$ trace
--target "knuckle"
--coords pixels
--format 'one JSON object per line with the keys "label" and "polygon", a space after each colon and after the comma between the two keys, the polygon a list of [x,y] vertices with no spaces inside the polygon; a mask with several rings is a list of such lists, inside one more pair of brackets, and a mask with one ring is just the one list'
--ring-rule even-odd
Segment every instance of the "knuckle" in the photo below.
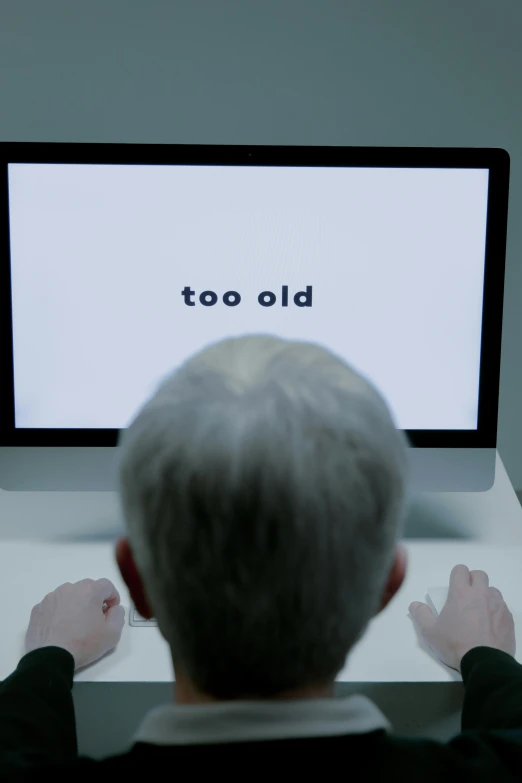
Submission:
{"label": "knuckle", "polygon": [[94,582],[94,580],[85,578],[76,582],[74,586],[78,588],[89,588]]}
{"label": "knuckle", "polygon": [[46,597],[53,595],[53,593],[69,593],[73,587],[73,584],[70,582],[66,582],[61,585],[47,595]]}

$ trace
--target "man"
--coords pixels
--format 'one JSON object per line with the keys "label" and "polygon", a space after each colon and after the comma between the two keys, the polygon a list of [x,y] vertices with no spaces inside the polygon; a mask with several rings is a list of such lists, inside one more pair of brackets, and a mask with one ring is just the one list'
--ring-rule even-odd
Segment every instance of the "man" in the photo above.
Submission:
{"label": "man", "polygon": [[522,778],[522,668],[515,660],[514,621],[498,589],[489,586],[487,574],[459,565],[451,571],[448,603],[436,618],[425,604],[414,602],[409,609],[420,634],[444,663],[461,672],[465,686],[462,733],[447,744],[391,737],[384,717],[366,697],[332,698],[335,678],[368,623],[400,589],[407,563],[400,539],[406,491],[406,443],[378,392],[336,356],[318,346],[261,335],[225,340],[198,353],[162,385],[123,436],[120,477],[122,505],[130,537],[117,543],[116,555],[120,570],[140,614],[155,617],[171,648],[176,684],[175,703],[148,714],[128,753],[99,762],[77,758],[71,689],[74,669],[93,662],[117,644],[125,620],[117,591],[107,579],[60,586],[33,609],[26,638],[26,656],[0,689],[0,780],[26,780],[47,773],[54,779],[115,780],[117,775],[186,777],[217,774],[241,779],[260,773],[264,775],[338,773],[350,780],[356,771],[367,780],[436,781],[489,780],[498,782]]}

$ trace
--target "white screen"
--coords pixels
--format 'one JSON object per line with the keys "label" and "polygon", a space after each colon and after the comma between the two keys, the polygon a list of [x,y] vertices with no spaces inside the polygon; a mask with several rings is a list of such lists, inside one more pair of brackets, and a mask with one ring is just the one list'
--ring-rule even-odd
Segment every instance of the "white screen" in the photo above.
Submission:
{"label": "white screen", "polygon": [[[83,164],[9,164],[9,192],[14,343],[15,419],[18,428],[124,428],[166,374],[203,346],[220,338],[247,333],[271,333],[288,338],[310,340],[327,346],[369,377],[384,394],[401,429],[477,429],[477,420],[488,177],[488,170],[446,169],[87,165]],[[296,307],[293,295],[312,286],[312,306]],[[230,289],[239,293],[242,301],[235,307],[225,306],[221,296]],[[198,296],[209,289],[219,296],[215,306],[202,306]],[[277,295],[272,307],[260,306],[257,296],[266,289]],[[186,286],[195,292],[195,306],[187,306],[181,292]],[[282,285],[288,286],[288,306],[282,307]]]}

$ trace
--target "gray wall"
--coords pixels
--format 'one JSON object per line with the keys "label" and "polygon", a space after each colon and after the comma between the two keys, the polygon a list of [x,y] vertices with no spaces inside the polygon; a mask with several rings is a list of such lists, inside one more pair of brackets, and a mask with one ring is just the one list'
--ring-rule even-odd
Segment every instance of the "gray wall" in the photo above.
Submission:
{"label": "gray wall", "polygon": [[[0,0],[0,140],[45,141],[198,143],[499,146],[509,150],[513,162],[500,404],[499,449],[516,489],[522,489],[522,364],[519,360],[522,328],[518,302],[522,288],[522,101],[522,2],[515,0],[197,0]],[[98,754],[117,749],[130,726],[100,740],[92,726],[99,691],[76,686],[81,748]],[[459,691],[437,688],[434,699],[443,699],[445,707],[435,711],[448,717],[432,733],[457,729]],[[418,724],[414,701],[424,703],[423,724],[435,725],[419,689],[397,729],[410,731]],[[143,705],[163,699],[166,685],[143,691]],[[121,719],[127,698],[112,689],[110,700]],[[390,712],[397,699],[389,697]]]}

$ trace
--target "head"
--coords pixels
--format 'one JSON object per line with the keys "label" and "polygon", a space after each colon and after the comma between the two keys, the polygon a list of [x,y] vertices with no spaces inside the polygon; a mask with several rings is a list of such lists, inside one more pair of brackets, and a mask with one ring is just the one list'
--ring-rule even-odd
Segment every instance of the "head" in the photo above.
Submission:
{"label": "head", "polygon": [[120,491],[129,537],[119,542],[116,558],[140,614],[157,617],[159,628],[171,648],[177,680],[202,697],[215,699],[270,698],[330,689],[349,652],[373,618],[401,586],[405,570],[404,552],[399,546],[405,498],[407,450],[404,436],[395,426],[387,406],[375,388],[336,355],[314,344],[258,335],[224,340],[200,351],[165,380],[124,433],[121,441]]}

